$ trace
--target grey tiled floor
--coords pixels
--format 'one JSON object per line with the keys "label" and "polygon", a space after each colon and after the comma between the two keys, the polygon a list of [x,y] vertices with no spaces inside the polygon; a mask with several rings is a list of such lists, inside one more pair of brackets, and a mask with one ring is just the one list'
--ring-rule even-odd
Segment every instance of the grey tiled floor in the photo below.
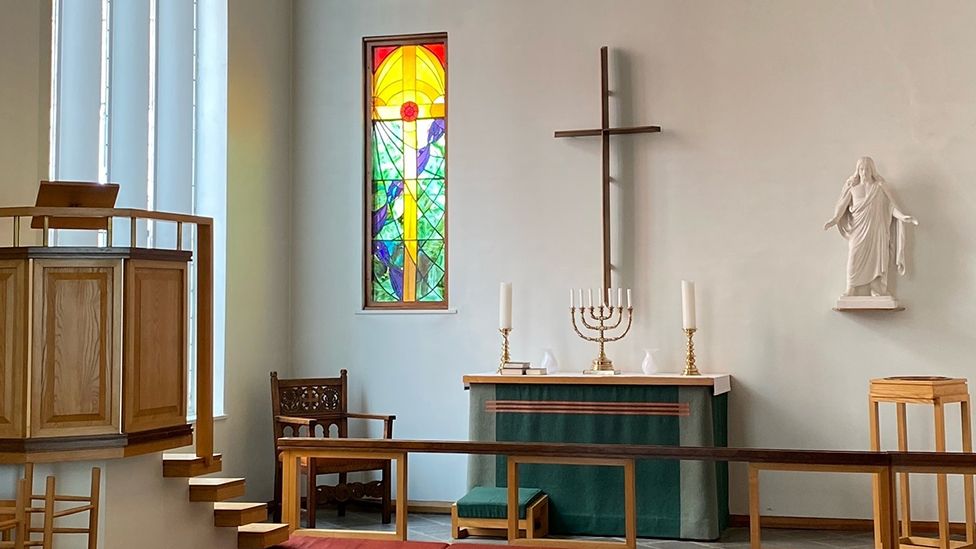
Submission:
{"label": "grey tiled floor", "polygon": [[[762,536],[764,549],[873,549],[873,535],[869,532],[851,532],[796,530],[781,530],[765,529]],[[637,545],[647,549],[749,549],[749,530],[742,528],[729,528],[718,542],[698,542],[640,538]],[[452,542],[450,530],[450,516],[437,514],[412,514],[408,521],[408,536],[409,540]],[[374,530],[393,530],[393,525],[381,525],[378,513],[350,511],[342,518],[337,517],[334,509],[323,509],[318,512],[316,528],[340,528]],[[506,546],[505,541],[488,538],[468,538],[459,542],[495,543]]]}

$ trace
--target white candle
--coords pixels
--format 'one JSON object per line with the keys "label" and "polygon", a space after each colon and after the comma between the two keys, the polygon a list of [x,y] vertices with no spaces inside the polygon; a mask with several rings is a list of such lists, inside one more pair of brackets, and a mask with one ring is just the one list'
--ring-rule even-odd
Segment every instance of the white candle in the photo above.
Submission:
{"label": "white candle", "polygon": [[587,306],[592,309],[593,305],[592,294],[592,289],[588,289],[587,292]]}
{"label": "white candle", "polygon": [[583,306],[582,288],[577,290],[577,294],[579,306],[581,309]]}
{"label": "white candle", "polygon": [[612,306],[612,292],[611,288],[607,288],[606,293],[605,303],[604,304],[608,306]]}
{"label": "white candle", "polygon": [[504,282],[500,284],[499,323],[499,329],[512,329],[512,284],[510,283]]}
{"label": "white candle", "polygon": [[627,307],[630,308],[632,307],[632,291],[631,289],[627,289]]}
{"label": "white candle", "polygon": [[693,281],[682,281],[681,285],[682,291],[683,329],[696,329],[695,289]]}
{"label": "white candle", "polygon": [[617,306],[622,308],[623,304],[624,288],[618,288],[617,301]]}
{"label": "white candle", "polygon": [[573,288],[569,290],[570,300],[570,307],[573,308],[575,307],[575,303],[574,299],[575,295]]}

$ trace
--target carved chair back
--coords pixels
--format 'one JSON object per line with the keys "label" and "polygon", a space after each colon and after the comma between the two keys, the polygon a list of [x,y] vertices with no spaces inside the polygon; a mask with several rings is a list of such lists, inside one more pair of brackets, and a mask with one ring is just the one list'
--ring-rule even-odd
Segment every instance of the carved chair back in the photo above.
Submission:
{"label": "carved chair back", "polygon": [[[309,432],[307,436],[320,436],[329,437],[332,424],[336,426],[338,438],[348,437],[347,380],[347,370],[341,369],[339,377],[325,378],[279,379],[276,372],[271,372],[272,402],[272,412],[274,417],[284,416],[296,418],[313,419],[321,428],[321,432]],[[298,430],[294,427],[290,427],[283,422],[275,421],[275,439],[285,436],[300,436],[298,432],[287,433],[288,429]],[[313,423],[309,430],[316,429]]]}

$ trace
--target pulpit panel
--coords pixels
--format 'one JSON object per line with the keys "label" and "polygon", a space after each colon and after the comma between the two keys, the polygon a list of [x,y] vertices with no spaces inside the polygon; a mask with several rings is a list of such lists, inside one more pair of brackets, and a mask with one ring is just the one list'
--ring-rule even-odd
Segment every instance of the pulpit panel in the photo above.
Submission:
{"label": "pulpit panel", "polygon": [[0,260],[0,437],[20,438],[24,436],[24,419],[23,406],[25,389],[24,377],[26,370],[27,285],[26,280],[27,260]]}
{"label": "pulpit panel", "polygon": [[33,331],[31,385],[31,436],[38,437],[120,433],[119,392],[121,353],[118,345],[121,320],[121,260],[44,260],[34,260],[33,275]]}
{"label": "pulpit panel", "polygon": [[187,263],[135,260],[130,260],[126,267],[125,356],[123,377],[125,386],[123,408],[125,432],[133,432],[186,424],[187,312]]}

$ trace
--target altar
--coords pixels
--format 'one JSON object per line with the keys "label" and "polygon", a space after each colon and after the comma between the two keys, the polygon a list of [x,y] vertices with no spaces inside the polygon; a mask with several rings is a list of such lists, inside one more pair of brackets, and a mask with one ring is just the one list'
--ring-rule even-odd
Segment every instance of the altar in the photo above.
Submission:
{"label": "altar", "polygon": [[[506,376],[494,374],[464,375],[463,383],[470,392],[470,417],[469,438],[474,441],[558,442],[700,446],[727,446],[728,402],[731,380],[728,374],[692,376],[626,374],[607,376],[562,373],[542,376]],[[641,460],[636,464],[638,536],[703,540],[716,540],[728,523],[728,465],[724,463]],[[551,534],[574,535],[618,536],[624,531],[623,474],[619,468],[570,465],[524,465],[520,470],[520,486],[542,489],[549,497],[549,527]],[[469,486],[506,486],[506,462],[504,456],[470,456],[469,461]]]}

